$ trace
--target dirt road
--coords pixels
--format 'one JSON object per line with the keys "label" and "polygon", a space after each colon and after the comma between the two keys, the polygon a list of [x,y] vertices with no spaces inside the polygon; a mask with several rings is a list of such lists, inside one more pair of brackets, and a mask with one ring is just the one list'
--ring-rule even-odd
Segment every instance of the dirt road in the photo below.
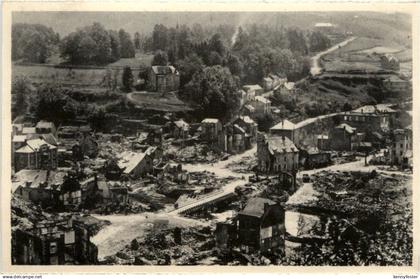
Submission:
{"label": "dirt road", "polygon": [[352,37],[340,43],[335,45],[328,49],[315,55],[316,56],[311,57],[311,60],[312,64],[310,72],[312,76],[314,76],[319,75],[322,71],[319,61],[321,57],[342,47],[346,45],[350,42],[357,38],[356,37]]}

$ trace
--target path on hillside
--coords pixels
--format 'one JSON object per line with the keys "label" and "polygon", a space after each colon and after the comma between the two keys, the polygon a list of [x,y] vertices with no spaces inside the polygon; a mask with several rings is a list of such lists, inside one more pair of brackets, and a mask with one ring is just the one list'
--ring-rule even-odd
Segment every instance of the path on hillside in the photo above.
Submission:
{"label": "path on hillside", "polygon": [[312,57],[311,58],[312,65],[311,68],[310,72],[312,76],[314,76],[318,75],[322,72],[322,68],[320,65],[319,61],[321,57],[342,47],[346,45],[350,42],[356,39],[358,37],[350,37],[350,38],[333,46],[326,50],[319,53]]}

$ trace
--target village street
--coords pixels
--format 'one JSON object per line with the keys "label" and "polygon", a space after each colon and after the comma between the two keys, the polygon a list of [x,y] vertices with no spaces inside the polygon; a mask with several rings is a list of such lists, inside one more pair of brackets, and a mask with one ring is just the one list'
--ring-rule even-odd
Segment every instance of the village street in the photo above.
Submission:
{"label": "village street", "polygon": [[[111,224],[100,231],[92,240],[98,247],[99,253],[98,258],[102,259],[106,256],[114,254],[137,237],[141,237],[148,228],[162,223],[182,227],[193,227],[199,225],[208,225],[211,223],[179,216],[179,213],[187,209],[207,203],[234,192],[235,188],[243,185],[247,183],[249,178],[254,173],[236,173],[226,167],[233,162],[239,161],[256,153],[256,145],[242,154],[232,155],[229,159],[212,164],[187,164],[183,165],[184,169],[190,172],[207,170],[209,172],[213,172],[218,178],[235,177],[236,179],[228,183],[213,195],[209,195],[185,206],[171,211],[163,211],[155,213],[145,213],[125,215],[93,215],[99,219],[111,221]],[[301,177],[305,174],[312,175],[321,171],[370,171],[374,170],[390,174],[394,172],[379,170],[377,166],[365,166],[365,159],[361,157],[356,161],[342,164],[334,165],[319,169],[308,170],[299,172],[297,176]],[[294,194],[290,199],[293,200],[305,193],[304,188]],[[293,221],[289,220],[290,225]]]}
{"label": "village street", "polygon": [[[133,239],[137,237],[141,237],[147,229],[155,225],[162,223],[180,227],[193,227],[201,225],[209,225],[209,222],[205,222],[179,216],[179,212],[186,209],[184,206],[178,209],[168,212],[163,211],[155,213],[144,213],[125,215],[92,215],[100,220],[107,220],[112,223],[100,231],[92,238],[92,242],[98,247],[98,257],[101,261],[107,256],[112,255],[119,251]],[[242,174],[236,173],[226,168],[226,166],[233,162],[242,160],[244,158],[254,154],[256,151],[256,145],[253,148],[241,154],[230,156],[229,159],[212,164],[187,164],[183,165],[184,169],[190,172],[206,170],[213,173],[220,178],[232,176],[238,178],[224,185],[216,195],[212,195],[188,205],[187,208],[206,203],[233,192],[236,187],[246,184],[249,176],[253,174]]]}

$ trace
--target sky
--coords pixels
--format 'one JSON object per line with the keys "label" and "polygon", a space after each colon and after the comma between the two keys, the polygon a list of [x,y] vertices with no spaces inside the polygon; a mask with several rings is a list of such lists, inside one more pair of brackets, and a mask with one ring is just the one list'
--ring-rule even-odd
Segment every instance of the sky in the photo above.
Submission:
{"label": "sky", "polygon": [[[223,24],[227,24],[236,26],[251,23],[265,24],[274,26],[297,27],[303,29],[307,29],[312,26],[317,22],[330,22],[344,25],[348,22],[354,22],[356,18],[360,21],[364,19],[373,19],[381,21],[385,18],[394,18],[394,16],[377,13],[367,12],[139,12],[134,12],[13,12],[12,19],[12,23],[38,23],[51,27],[63,37],[79,28],[98,22],[105,26],[105,28],[110,29],[117,30],[121,28],[132,34],[136,32],[145,33],[151,32],[155,24],[163,24],[168,27],[173,27],[184,24],[191,26],[195,23],[199,23],[203,26],[211,26]],[[397,26],[407,15],[399,15]]]}

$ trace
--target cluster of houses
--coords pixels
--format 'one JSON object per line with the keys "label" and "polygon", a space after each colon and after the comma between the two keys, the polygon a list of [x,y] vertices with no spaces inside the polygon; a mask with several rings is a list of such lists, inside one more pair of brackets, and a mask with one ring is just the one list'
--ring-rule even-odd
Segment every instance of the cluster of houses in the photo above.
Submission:
{"label": "cluster of houses", "polygon": [[352,111],[340,113],[336,113],[308,119],[295,124],[288,120],[284,120],[272,127],[269,134],[260,136],[257,141],[258,153],[258,170],[264,173],[277,173],[281,172],[292,173],[301,166],[309,168],[325,166],[331,162],[331,156],[330,151],[347,152],[359,152],[368,153],[388,146],[389,152],[388,163],[401,166],[405,168],[409,166],[412,159],[412,134],[411,125],[401,129],[396,129],[399,116],[401,112],[392,108],[388,105],[367,105]]}
{"label": "cluster of houses", "polygon": [[36,219],[29,217],[34,215],[33,208],[28,208],[26,213],[28,219],[25,225],[20,224],[12,228],[13,235],[11,244],[12,248],[12,264],[25,265],[63,265],[86,264],[97,264],[98,249],[90,240],[92,236],[96,233],[96,221],[92,221],[93,217],[65,213],[55,214],[38,213]]}

